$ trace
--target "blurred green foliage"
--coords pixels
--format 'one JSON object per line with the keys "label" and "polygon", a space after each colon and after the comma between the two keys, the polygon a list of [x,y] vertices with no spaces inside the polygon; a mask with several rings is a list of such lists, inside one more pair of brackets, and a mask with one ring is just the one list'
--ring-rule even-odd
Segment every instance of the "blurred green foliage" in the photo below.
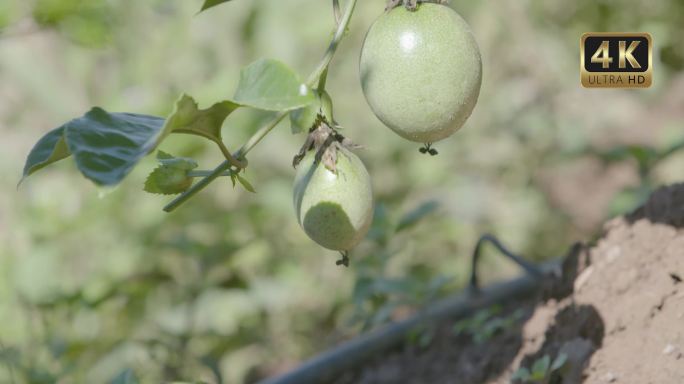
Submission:
{"label": "blurred green foliage", "polygon": [[513,327],[524,315],[521,309],[515,311],[509,315],[500,316],[501,308],[498,304],[489,308],[486,308],[477,312],[470,317],[457,321],[452,328],[452,332],[456,335],[464,335],[472,337],[473,341],[478,344],[485,343],[498,333],[505,331]]}
{"label": "blurred green foliage", "polygon": [[[239,68],[261,57],[274,57],[307,74],[322,55],[334,24],[330,3],[310,0],[236,0],[199,14],[201,0],[7,0],[0,2],[0,299],[0,383],[149,383],[178,380],[223,383],[249,382],[292,368],[303,359],[373,326],[399,318],[464,285],[470,251],[481,232],[493,232],[513,249],[536,261],[560,255],[571,241],[588,237],[607,216],[631,209],[638,199],[612,204],[619,192],[680,180],[684,156],[674,148],[682,139],[684,2],[676,0],[628,0],[451,2],[473,27],[484,59],[484,83],[478,106],[462,131],[437,145],[439,157],[421,156],[416,145],[403,141],[378,122],[365,103],[358,82],[358,53],[366,30],[385,5],[379,0],[360,2],[347,37],[331,67],[327,88],[335,103],[335,118],[344,128],[344,134],[366,147],[358,152],[372,174],[378,210],[370,235],[352,255],[349,270],[334,266],[338,255],[315,246],[297,225],[291,202],[292,158],[303,141],[282,124],[251,153],[247,176],[259,193],[233,189],[229,180],[220,180],[172,215],[160,211],[167,198],[141,192],[146,176],[156,165],[151,155],[117,189],[97,189],[66,162],[15,189],[26,154],[42,134],[95,105],[113,110],[166,116],[182,91],[194,95],[203,108],[232,94],[239,79]],[[584,31],[651,31],[655,42],[655,85],[646,91],[581,89],[577,71],[579,37]],[[222,159],[220,153],[197,137],[171,137],[162,149],[177,156],[197,158],[201,169],[210,169]],[[223,137],[230,149],[236,148],[270,116],[266,113],[238,111],[224,124]],[[490,280],[518,273],[509,263],[484,254],[482,272]]]}

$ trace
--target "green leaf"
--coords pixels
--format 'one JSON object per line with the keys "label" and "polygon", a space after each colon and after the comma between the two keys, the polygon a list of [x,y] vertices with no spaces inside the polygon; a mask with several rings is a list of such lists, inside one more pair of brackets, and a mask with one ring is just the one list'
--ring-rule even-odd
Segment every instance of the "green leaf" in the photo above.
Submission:
{"label": "green leaf", "polygon": [[[93,108],[83,116],[72,120],[52,131],[39,140],[27,157],[22,179],[42,168],[66,157],[73,155],[79,170],[88,178],[100,185],[113,185],[119,183],[143,157],[155,149],[162,140],[170,133],[182,133],[199,135],[215,142],[221,142],[221,129],[225,118],[241,105],[228,101],[223,101],[201,111],[192,97],[183,94],[176,104],[174,110],[166,120],[153,116],[125,113],[110,113],[98,107]],[[162,168],[157,171],[151,182],[155,191],[161,181],[155,183],[156,178],[160,177],[164,180],[171,179],[179,175],[178,168],[171,170]]]}
{"label": "green leaf", "polygon": [[157,159],[162,165],[176,168],[177,169],[186,170],[188,171],[197,168],[197,164],[196,161],[190,158],[179,157],[175,157],[163,151],[159,150],[157,154]]}
{"label": "green leaf", "polygon": [[193,98],[184,93],[176,103],[174,110],[167,120],[164,129],[171,133],[183,133],[201,136],[218,143],[221,142],[221,128],[226,118],[234,111],[241,106],[231,101],[225,101],[219,102],[206,109],[198,109],[198,105]]}
{"label": "green leaf", "polygon": [[564,366],[567,361],[568,357],[566,353],[560,353],[556,358],[551,366],[550,370],[552,371],[552,372],[557,370]]}
{"label": "green leaf", "polygon": [[417,223],[425,217],[432,213],[438,208],[439,204],[435,201],[429,201],[422,204],[418,207],[405,215],[400,219],[397,227],[396,232],[399,232],[406,229],[411,227]]}
{"label": "green leaf", "polygon": [[226,2],[230,1],[232,0],[205,0],[203,5],[200,11],[201,12]]}
{"label": "green leaf", "polygon": [[296,109],[290,113],[290,120],[291,130],[294,135],[302,132],[308,132],[317,121],[320,114],[324,117],[328,124],[332,125],[334,124],[332,99],[326,91],[320,92],[314,89],[313,93],[315,98],[314,102],[303,108]]}
{"label": "green leaf", "polygon": [[159,166],[150,173],[147,178],[144,185],[144,191],[155,194],[172,195],[182,193],[188,189],[192,184],[192,178],[187,177],[187,172],[163,166]]}
{"label": "green leaf", "polygon": [[193,179],[187,175],[189,171],[197,167],[197,163],[193,160],[188,158],[177,158],[159,150],[157,157],[161,165],[151,172],[146,180],[144,187],[145,192],[168,195],[181,193],[188,189],[192,184]]}
{"label": "green leaf", "polygon": [[28,156],[24,167],[22,180],[38,170],[44,167],[67,157],[71,154],[64,139],[64,135],[65,125],[51,131],[40,139],[32,149]]}
{"label": "green leaf", "polygon": [[299,77],[295,72],[282,62],[271,59],[261,59],[249,65],[241,70],[239,85],[233,99],[240,104],[258,109],[274,111],[288,111],[303,107],[312,103],[315,99],[312,91]]}
{"label": "green leaf", "polygon": [[511,377],[511,380],[516,380],[527,381],[530,377],[531,376],[529,370],[525,367],[520,367],[516,372],[515,371]]}
{"label": "green leaf", "polygon": [[610,202],[609,207],[609,212],[611,216],[615,216],[625,214],[635,209],[643,204],[649,197],[652,191],[648,184],[643,184],[635,188],[626,188],[615,195]]}
{"label": "green leaf", "polygon": [[252,185],[243,177],[236,173],[235,175],[237,179],[238,182],[248,191],[252,193],[256,193],[256,191]]}
{"label": "green leaf", "polygon": [[117,375],[111,382],[110,380],[110,384],[138,384],[139,382],[135,375],[135,374],[132,369],[129,368],[124,370]]}
{"label": "green leaf", "polygon": [[79,170],[88,178],[100,185],[113,185],[118,183],[127,175],[140,159],[156,148],[157,144],[167,135],[163,129],[164,119],[152,116],[126,113],[110,113],[98,107],[94,107],[82,117],[73,120],[64,125],[66,142],[75,159]]}
{"label": "green leaf", "polygon": [[141,158],[154,149],[165,135],[163,128],[163,119],[151,116],[125,113],[110,113],[96,106],[83,116],[72,120],[50,132],[40,139],[28,155],[23,174],[24,178],[44,167],[72,154],[80,171],[88,178],[101,185],[113,185],[121,181]]}
{"label": "green leaf", "polygon": [[541,358],[537,359],[534,363],[532,367],[532,376],[531,378],[536,380],[543,379],[546,375],[551,363],[549,355],[546,355]]}
{"label": "green leaf", "polygon": [[633,146],[629,146],[627,150],[632,157],[638,162],[640,166],[648,166],[653,160],[657,159],[658,154],[656,150],[650,147],[635,145],[631,145]]}
{"label": "green leaf", "polygon": [[233,275],[221,281],[217,285],[218,287],[226,289],[238,289],[243,290],[249,288],[249,281],[240,275]]}

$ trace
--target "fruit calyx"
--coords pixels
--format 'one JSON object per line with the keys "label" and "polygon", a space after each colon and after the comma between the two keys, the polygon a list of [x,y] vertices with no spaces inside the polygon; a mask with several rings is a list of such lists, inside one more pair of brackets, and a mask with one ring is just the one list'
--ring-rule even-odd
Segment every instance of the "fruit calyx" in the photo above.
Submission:
{"label": "fruit calyx", "polygon": [[345,137],[329,124],[324,115],[319,114],[314,124],[310,130],[303,145],[293,159],[293,167],[297,167],[308,151],[315,151],[316,155],[315,160],[318,163],[322,162],[325,167],[333,173],[337,173],[336,167],[338,150],[345,148],[351,150],[361,147],[355,144],[349,139]]}
{"label": "fruit calyx", "polygon": [[336,261],[336,265],[339,266],[349,267],[349,261],[350,263],[349,255],[349,251],[340,251],[341,259],[340,259]]}
{"label": "fruit calyx", "polygon": [[444,4],[444,5],[448,4],[448,0],[388,0],[384,11],[390,11],[398,6],[403,3],[407,10],[412,11],[416,11],[419,3],[424,3],[428,2],[440,4]]}
{"label": "fruit calyx", "polygon": [[434,156],[438,154],[438,151],[434,148],[432,148],[432,143],[428,143],[430,142],[426,143],[425,142],[424,146],[419,148],[419,152],[423,154],[429,154],[432,156]]}

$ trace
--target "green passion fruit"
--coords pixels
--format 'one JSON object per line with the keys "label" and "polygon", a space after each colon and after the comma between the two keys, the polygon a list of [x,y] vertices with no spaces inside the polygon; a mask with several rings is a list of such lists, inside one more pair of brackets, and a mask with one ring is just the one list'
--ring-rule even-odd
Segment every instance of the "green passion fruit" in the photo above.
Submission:
{"label": "green passion fruit", "polygon": [[397,7],[381,15],[370,28],[366,36],[360,56],[360,76],[364,95],[375,115],[387,126],[401,136],[409,140],[424,143],[431,143],[446,138],[463,126],[476,104],[480,91],[482,76],[482,68],[479,48],[470,28],[460,15],[447,6],[433,3],[422,3],[414,12],[402,7]]}
{"label": "green passion fruit", "polygon": [[373,213],[373,202],[370,177],[364,165],[356,155],[344,148],[340,148],[337,153],[336,172],[331,171],[316,159],[315,151],[310,151],[299,163],[294,183],[294,206],[299,223],[310,238],[320,245],[328,249],[340,251],[348,251],[355,247],[366,235],[371,224]]}

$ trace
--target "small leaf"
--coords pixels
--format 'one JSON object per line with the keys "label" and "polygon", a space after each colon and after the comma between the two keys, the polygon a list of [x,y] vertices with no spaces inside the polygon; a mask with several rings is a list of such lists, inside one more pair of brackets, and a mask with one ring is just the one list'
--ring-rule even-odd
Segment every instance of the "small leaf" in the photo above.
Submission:
{"label": "small leaf", "polygon": [[428,215],[435,211],[439,205],[436,201],[429,201],[422,204],[418,207],[405,215],[400,219],[397,227],[396,232],[399,232],[406,229],[411,227]]}
{"label": "small leaf", "polygon": [[532,379],[542,379],[545,377],[550,365],[550,359],[549,355],[546,355],[541,358],[537,359],[534,363],[532,367]]}
{"label": "small leaf", "polygon": [[22,180],[31,174],[44,167],[67,157],[71,154],[64,139],[64,125],[49,132],[38,141],[29,154],[24,167]]}
{"label": "small leaf", "polygon": [[135,375],[135,374],[132,369],[128,368],[130,369],[126,369],[120,373],[111,381],[110,380],[110,384],[138,384],[139,382]]}
{"label": "small leaf", "polygon": [[198,165],[195,160],[189,158],[179,157],[175,157],[163,151],[159,150],[157,154],[157,160],[163,165],[183,170],[191,170],[197,168]]}
{"label": "small leaf", "polygon": [[511,376],[511,380],[516,380],[527,381],[530,377],[531,376],[529,370],[525,367],[521,367]]}
{"label": "small leaf", "polygon": [[146,181],[144,187],[145,192],[168,195],[181,193],[188,189],[192,184],[192,177],[187,176],[189,171],[197,167],[197,163],[193,160],[188,158],[176,158],[162,151],[159,151],[157,157],[161,165],[151,172]]}
{"label": "small leaf", "polygon": [[568,357],[566,353],[560,353],[556,358],[551,366],[551,370],[552,372],[557,370],[564,366],[567,361]]}
{"label": "small leaf", "polygon": [[205,0],[203,5],[200,11],[201,12],[226,2],[230,1],[232,0]]}
{"label": "small leaf", "polygon": [[249,284],[248,280],[243,277],[239,275],[233,275],[226,279],[225,279],[218,284],[218,288],[219,287],[226,289],[239,289],[243,290],[249,288]]}
{"label": "small leaf", "polygon": [[258,109],[274,111],[287,111],[303,107],[311,103],[315,100],[313,93],[294,71],[282,62],[270,59],[261,59],[249,65],[241,70],[239,84],[233,100],[240,104]]}
{"label": "small leaf", "polygon": [[656,150],[649,147],[636,145],[632,145],[627,148],[628,153],[637,161],[640,166],[647,166],[651,162],[657,158],[658,154]]}
{"label": "small leaf", "polygon": [[173,133],[183,133],[197,135],[204,137],[215,142],[221,142],[221,128],[226,118],[234,111],[241,106],[231,101],[225,101],[219,102],[206,109],[198,109],[198,105],[193,98],[184,93],[175,104],[175,108],[171,115],[167,119],[164,130]]}
{"label": "small leaf", "polygon": [[238,182],[248,191],[252,193],[256,193],[256,192],[253,186],[243,177],[236,173],[235,175],[237,179]]}

